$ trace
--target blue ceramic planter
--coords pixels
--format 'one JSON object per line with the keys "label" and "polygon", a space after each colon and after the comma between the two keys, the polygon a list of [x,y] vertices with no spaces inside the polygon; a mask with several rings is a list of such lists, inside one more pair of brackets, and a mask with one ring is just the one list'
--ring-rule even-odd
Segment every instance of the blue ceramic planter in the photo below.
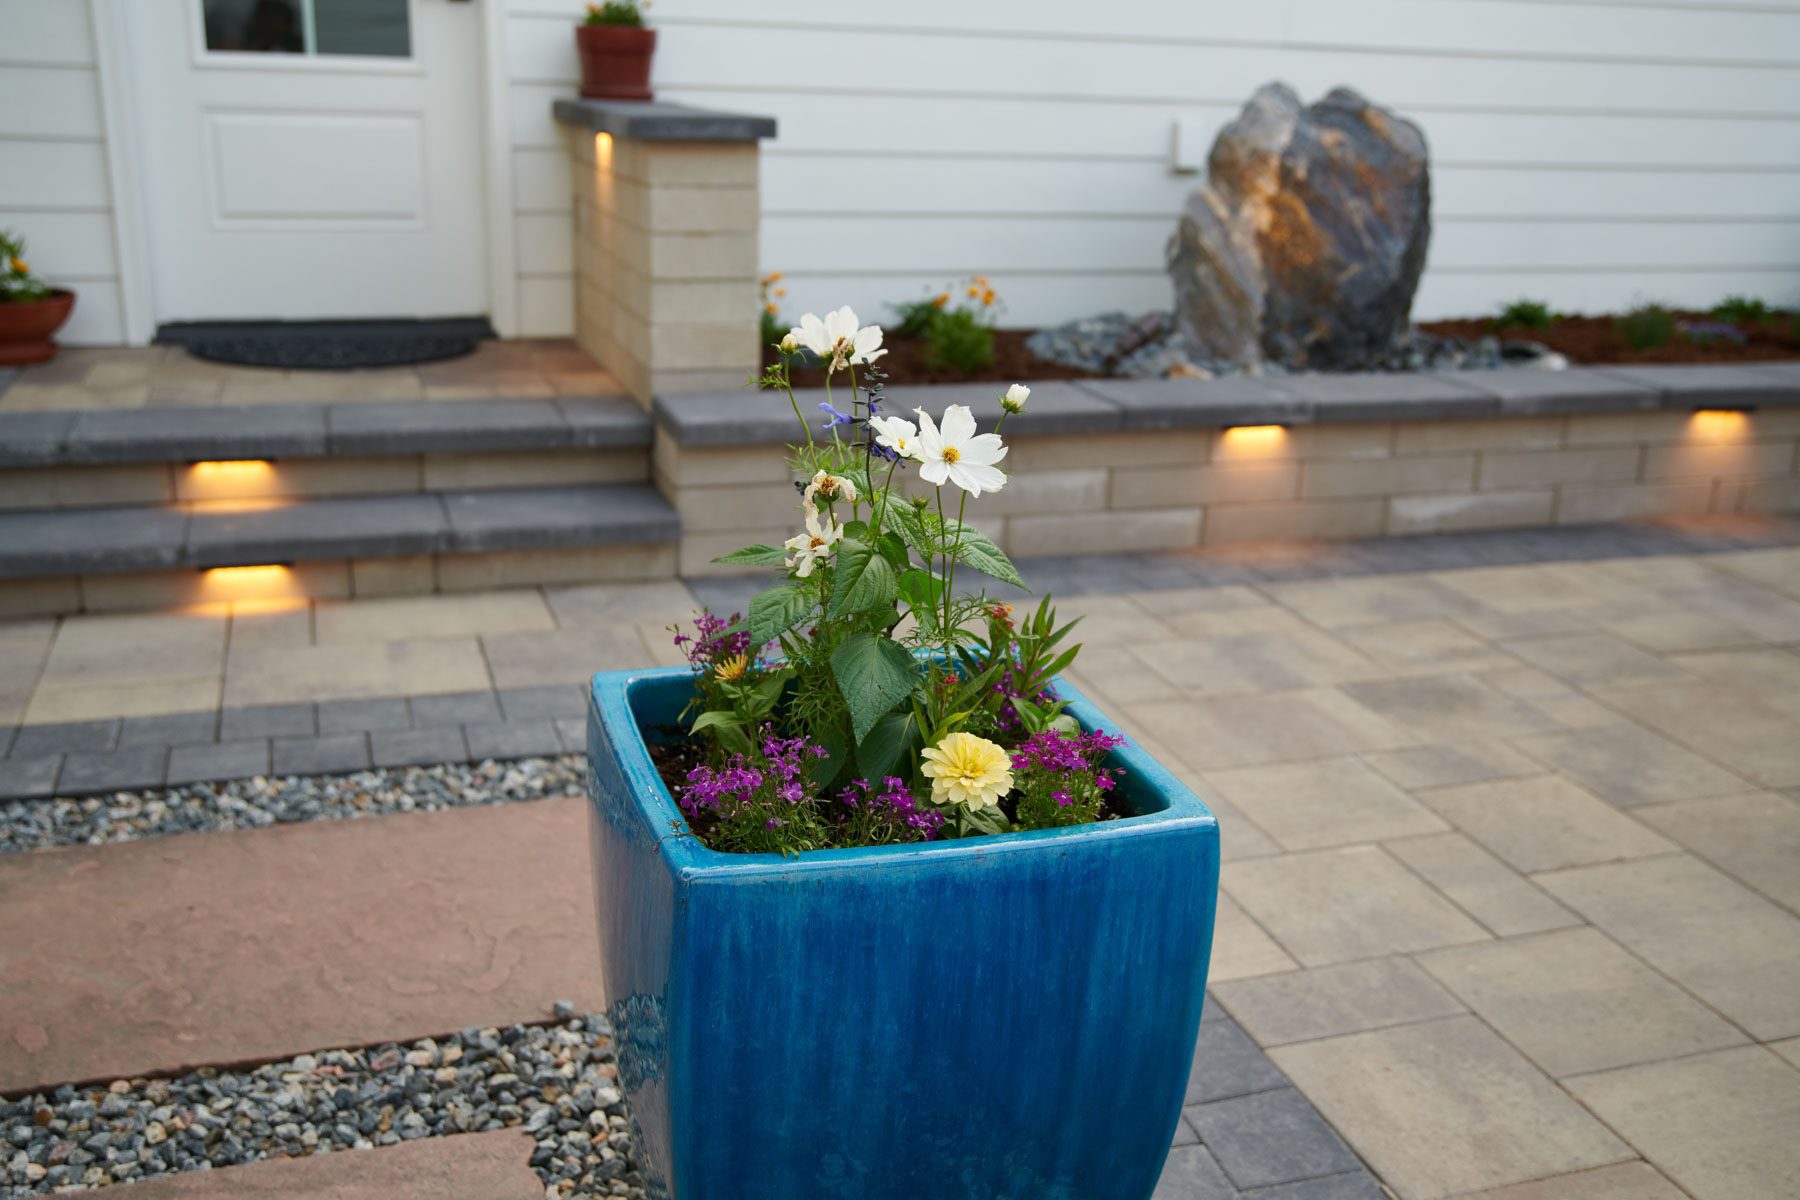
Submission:
{"label": "blue ceramic planter", "polygon": [[[651,1194],[692,1200],[1144,1200],[1152,1194],[1176,1127],[1196,1040],[1213,927],[1219,864],[1217,822],[1192,793],[1135,746],[1116,752],[1129,818],[1083,827],[916,845],[813,852],[794,858],[713,853],[693,838],[651,762],[642,732],[673,723],[692,691],[688,671],[680,669],[596,675],[589,710],[591,829],[604,974],[620,1070]],[[1117,732],[1089,702],[1058,682],[1083,726]]]}

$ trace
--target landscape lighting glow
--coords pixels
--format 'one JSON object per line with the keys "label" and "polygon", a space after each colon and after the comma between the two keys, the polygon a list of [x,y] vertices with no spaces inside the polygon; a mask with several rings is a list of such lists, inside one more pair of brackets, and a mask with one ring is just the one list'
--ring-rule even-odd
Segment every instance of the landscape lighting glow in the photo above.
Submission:
{"label": "landscape lighting glow", "polygon": [[283,564],[264,564],[203,569],[202,599],[209,601],[229,601],[260,600],[289,597],[297,594],[297,582],[290,567]]}
{"label": "landscape lighting glow", "polygon": [[1286,443],[1287,431],[1284,426],[1272,424],[1227,427],[1222,434],[1222,448],[1235,455],[1271,454],[1277,451]]}
{"label": "landscape lighting glow", "polygon": [[1749,417],[1747,411],[1735,409],[1700,409],[1693,413],[1689,428],[1696,436],[1709,440],[1726,440],[1741,435],[1749,426]]}

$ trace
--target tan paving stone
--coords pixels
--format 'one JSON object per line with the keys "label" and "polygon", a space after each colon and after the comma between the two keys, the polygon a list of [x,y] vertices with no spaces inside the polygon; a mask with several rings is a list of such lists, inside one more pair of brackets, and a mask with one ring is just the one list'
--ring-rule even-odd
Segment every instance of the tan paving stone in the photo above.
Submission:
{"label": "tan paving stone", "polygon": [[1630,1150],[1475,1017],[1450,1018],[1273,1048],[1270,1055],[1402,1200],[1427,1200],[1601,1166],[1635,1157]]}
{"label": "tan paving stone", "polygon": [[446,595],[402,596],[341,601],[319,601],[315,611],[316,639],[320,646],[433,638],[457,638],[489,633],[555,629],[556,623],[542,593],[535,588]]}
{"label": "tan paving stone", "polygon": [[1458,947],[1421,954],[1417,962],[1553,1078],[1741,1045],[1745,1035],[1592,928],[1582,927],[1469,947]]}
{"label": "tan paving stone", "polygon": [[535,1142],[524,1130],[515,1128],[410,1141],[366,1151],[347,1151],[293,1158],[278,1157],[236,1167],[169,1175],[132,1184],[131,1200],[451,1200],[543,1200],[544,1186],[528,1164]]}
{"label": "tan paving stone", "polygon": [[1384,750],[1417,743],[1423,739],[1399,729],[1335,689],[1313,689],[1272,694],[1209,698],[1184,702],[1128,704],[1121,711],[1152,737],[1175,749],[1183,761],[1203,770],[1323,757],[1365,750]]}
{"label": "tan paving stone", "polygon": [[1220,585],[1222,586],[1155,590],[1136,593],[1134,597],[1140,607],[1182,632],[1197,635],[1201,630],[1183,628],[1179,619],[1192,615],[1246,608],[1267,607],[1273,604],[1269,597],[1253,588],[1245,585]]}
{"label": "tan paving stone", "polygon": [[145,613],[77,616],[63,619],[43,669],[42,686],[71,687],[101,684],[142,684],[173,678],[192,678],[223,673],[228,622],[224,612]]}
{"label": "tan paving stone", "polygon": [[546,633],[530,632],[493,634],[481,638],[496,687],[507,688],[566,682],[582,682],[598,671],[649,666],[654,658],[633,626],[561,630]]}
{"label": "tan paving stone", "polygon": [[1396,957],[1341,964],[1264,977],[1219,983],[1212,990],[1222,1004],[1260,1045],[1269,1046],[1347,1034],[1467,1012],[1462,1004],[1410,961]]}
{"label": "tan paving stone", "polygon": [[576,628],[625,622],[654,622],[662,626],[678,624],[690,625],[701,606],[686,586],[678,580],[643,583],[621,583],[546,587],[543,594],[560,628]]}
{"label": "tan paving stone", "polygon": [[1670,660],[1689,671],[1721,682],[1738,686],[1791,717],[1800,718],[1800,655],[1789,650],[1767,647],[1674,655]]}
{"label": "tan paving stone", "polygon": [[1206,779],[1286,850],[1302,850],[1444,831],[1448,826],[1404,792],[1352,756],[1211,772]]}
{"label": "tan paving stone", "polygon": [[1376,577],[1309,581],[1266,585],[1265,590],[1281,603],[1322,626],[1333,629],[1406,620],[1454,617],[1480,611],[1482,605],[1476,598],[1447,586],[1438,579],[1419,575],[1394,575]]}
{"label": "tan paving stone", "polygon": [[1640,818],[1746,884],[1792,910],[1800,913],[1800,804],[1776,793],[1762,793],[1649,807],[1636,813]]}
{"label": "tan paving stone", "polygon": [[39,686],[32,694],[24,718],[27,723],[46,723],[154,715],[214,708],[221,702],[223,682],[218,676],[187,679],[175,678],[143,683],[104,684],[70,687]]}
{"label": "tan paving stone", "polygon": [[1795,1066],[1800,1068],[1800,1037],[1768,1044],[1767,1048],[1774,1052]]}
{"label": "tan paving stone", "polygon": [[587,845],[586,799],[571,798],[41,851],[0,857],[0,907],[9,936],[0,941],[0,1093],[62,1082],[170,1072],[188,1064],[264,1060],[313,1049],[364,1045],[482,1025],[541,1019],[558,997],[588,1012],[603,1008]]}
{"label": "tan paving stone", "polygon": [[1208,974],[1209,984],[1293,970],[1299,965],[1226,894],[1221,892],[1218,897],[1213,946]]}
{"label": "tan paving stone", "polygon": [[1341,690],[1365,707],[1400,726],[1414,730],[1426,741],[1455,742],[1466,738],[1507,737],[1552,731],[1560,727],[1546,715],[1473,677],[1460,675],[1437,675],[1345,684]]}
{"label": "tan paving stone", "polygon": [[1800,920],[1699,860],[1685,854],[1550,873],[1538,877],[1538,882],[1569,907],[1759,1039],[1771,1040],[1800,1034]]}
{"label": "tan paving stone", "polygon": [[1182,637],[1191,638],[1235,637],[1257,635],[1300,635],[1318,632],[1318,627],[1285,608],[1269,603],[1255,605],[1245,604],[1198,609],[1166,617],[1164,623]]}
{"label": "tan paving stone", "polygon": [[1773,589],[1756,585],[1722,572],[1708,572],[1704,582],[1689,586],[1676,586],[1663,589],[1658,594],[1666,599],[1730,622],[1772,642],[1800,642],[1800,601]]}
{"label": "tan paving stone", "polygon": [[1617,587],[1579,570],[1579,564],[1547,563],[1443,571],[1430,575],[1431,579],[1479,604],[1480,608],[1506,613],[1524,613],[1571,610],[1589,610],[1616,602],[1620,594]]}
{"label": "tan paving stone", "polygon": [[1130,647],[1118,645],[1083,646],[1077,661],[1076,673],[1091,685],[1090,695],[1099,696],[1119,705],[1143,701],[1172,700],[1181,698],[1180,692],[1162,675],[1151,668]]}
{"label": "tan paving stone", "polygon": [[1686,1200],[1686,1195],[1648,1164],[1638,1161],[1594,1169],[1467,1195],[1461,1200]]}
{"label": "tan paving stone", "polygon": [[1560,777],[1544,775],[1425,790],[1417,794],[1423,802],[1519,871],[1532,872],[1674,852],[1677,846]]}
{"label": "tan paving stone", "polygon": [[226,673],[224,701],[231,706],[296,701],[379,697],[480,690],[493,686],[479,642],[473,637],[366,643],[347,643],[240,652],[233,650]]}
{"label": "tan paving stone", "polygon": [[1800,723],[1748,689],[1710,681],[1679,684],[1617,689],[1601,693],[1602,700],[1631,717],[1765,787],[1800,786]]}
{"label": "tan paving stone", "polygon": [[1515,660],[1452,622],[1441,620],[1418,620],[1354,627],[1339,634],[1345,642],[1391,670],[1412,673],[1432,673],[1444,671],[1464,671],[1511,666]]}
{"label": "tan paving stone", "polygon": [[1764,640],[1757,635],[1707,613],[1676,607],[1667,607],[1604,619],[1596,622],[1602,629],[1652,652],[1667,653],[1759,644]]}
{"label": "tan paving stone", "polygon": [[[1218,696],[1290,690],[1370,677],[1381,673],[1371,661],[1318,630],[1301,629],[1288,632],[1212,637],[1182,641],[1128,640],[1138,658],[1169,681],[1179,691],[1190,696]],[[1085,637],[1085,624],[1077,633]]]}
{"label": "tan paving stone", "polygon": [[1489,936],[1473,921],[1377,847],[1352,847],[1230,863],[1225,866],[1223,887],[1303,965],[1314,966],[1484,940]]}
{"label": "tan paving stone", "polygon": [[1501,742],[1476,740],[1459,741],[1363,755],[1364,761],[1402,787],[1411,788],[1432,787],[1541,773],[1542,765]]}
{"label": "tan paving stone", "polygon": [[1722,554],[1708,556],[1705,561],[1709,567],[1748,579],[1760,585],[1782,591],[1800,600],[1800,548],[1778,548],[1772,549]]}
{"label": "tan paving stone", "polygon": [[1197,795],[1219,821],[1222,858],[1228,861],[1243,858],[1262,857],[1281,853],[1283,848],[1240,809],[1222,794],[1217,786],[1200,773],[1172,755],[1166,757],[1158,754],[1158,760]]}
{"label": "tan paving stone", "polygon": [[1511,640],[1504,644],[1508,650],[1553,675],[1585,688],[1618,687],[1683,680],[1689,676],[1669,662],[1608,634],[1591,633]]}
{"label": "tan paving stone", "polygon": [[1800,1193],[1800,1073],[1761,1048],[1745,1047],[1580,1077],[1564,1082],[1575,1095],[1643,1152],[1644,1156],[1698,1200],[1761,1200]]}
{"label": "tan paving stone", "polygon": [[228,644],[232,649],[257,649],[288,648],[312,644],[312,615],[310,602],[302,599],[258,604],[239,603],[233,605]]}
{"label": "tan paving stone", "polygon": [[1080,623],[1072,637],[1085,645],[1153,643],[1176,636],[1176,632],[1125,595],[1083,595],[1056,598],[1055,606],[1060,620],[1071,621],[1080,618]]}
{"label": "tan paving stone", "polygon": [[1524,878],[1460,832],[1386,842],[1386,849],[1495,934],[1505,937],[1581,924],[1580,919]]}
{"label": "tan paving stone", "polygon": [[1513,744],[1615,806],[1629,807],[1733,794],[1744,790],[1744,779],[1635,724],[1616,728],[1518,739]]}

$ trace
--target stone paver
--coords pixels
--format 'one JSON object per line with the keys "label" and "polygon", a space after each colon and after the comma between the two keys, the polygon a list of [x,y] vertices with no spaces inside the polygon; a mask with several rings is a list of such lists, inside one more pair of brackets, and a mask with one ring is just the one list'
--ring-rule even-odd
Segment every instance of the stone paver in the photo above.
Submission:
{"label": "stone paver", "polygon": [[1524,878],[1462,834],[1450,834],[1388,842],[1388,851],[1494,933],[1503,937],[1581,924],[1580,919]]}
{"label": "stone paver", "polygon": [[1471,1194],[1464,1200],[1685,1200],[1685,1194],[1649,1165],[1641,1162],[1619,1164]]}
{"label": "stone paver", "polygon": [[1640,1148],[1651,1161],[1698,1200],[1758,1200],[1800,1194],[1800,1072],[1761,1048],[1746,1047],[1586,1076],[1568,1081],[1569,1088],[1591,1109]]}
{"label": "stone paver", "polygon": [[1299,965],[1222,890],[1218,898],[1213,947],[1208,979],[1216,982],[1295,969]]}
{"label": "stone paver", "polygon": [[1520,871],[1531,872],[1668,853],[1677,846],[1560,777],[1545,775],[1472,784],[1420,792],[1426,804]]}
{"label": "stone paver", "polygon": [[1277,1089],[1188,1107],[1186,1117],[1233,1183],[1241,1188],[1255,1188],[1354,1170],[1361,1164],[1306,1100],[1290,1086]]}
{"label": "stone paver", "polygon": [[1800,803],[1775,793],[1760,793],[1655,806],[1639,810],[1638,817],[1756,890],[1800,914]]}
{"label": "stone paver", "polygon": [[1433,1198],[1539,1178],[1630,1159],[1633,1152],[1520,1055],[1473,1017],[1454,1018],[1277,1047],[1270,1054],[1379,1175],[1404,1198]]}
{"label": "stone paver", "polygon": [[1308,762],[1245,768],[1208,773],[1207,779],[1227,799],[1286,850],[1302,850],[1447,830],[1446,824],[1397,787],[1354,758],[1331,758]]}
{"label": "stone paver", "polygon": [[366,1151],[347,1151],[289,1159],[275,1158],[237,1167],[172,1175],[130,1185],[131,1200],[440,1200],[543,1200],[543,1184],[527,1164],[533,1149],[533,1138],[522,1130],[512,1129],[410,1141]]}
{"label": "stone paver", "polygon": [[1406,958],[1372,959],[1264,977],[1225,982],[1216,985],[1213,992],[1223,1006],[1265,1047],[1362,1031],[1447,1016],[1466,1011],[1464,1005]]}
{"label": "stone paver", "polygon": [[0,900],[9,934],[0,944],[0,1094],[61,1082],[170,1071],[190,1064],[263,1060],[319,1048],[373,1044],[485,1024],[544,1019],[553,999],[569,998],[583,1011],[603,1010],[588,862],[585,798],[170,838],[0,856]]}
{"label": "stone paver", "polygon": [[1610,804],[1626,807],[1732,794],[1745,790],[1745,780],[1662,737],[1634,725],[1619,728],[1519,739],[1518,746],[1550,767],[1564,773]]}

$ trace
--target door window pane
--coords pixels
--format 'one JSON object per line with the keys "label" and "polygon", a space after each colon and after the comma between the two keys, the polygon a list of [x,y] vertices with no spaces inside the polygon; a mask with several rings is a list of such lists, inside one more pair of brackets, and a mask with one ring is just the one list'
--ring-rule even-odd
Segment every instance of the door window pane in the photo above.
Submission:
{"label": "door window pane", "polygon": [[409,0],[202,0],[208,51],[294,54],[408,57],[410,53]]}

